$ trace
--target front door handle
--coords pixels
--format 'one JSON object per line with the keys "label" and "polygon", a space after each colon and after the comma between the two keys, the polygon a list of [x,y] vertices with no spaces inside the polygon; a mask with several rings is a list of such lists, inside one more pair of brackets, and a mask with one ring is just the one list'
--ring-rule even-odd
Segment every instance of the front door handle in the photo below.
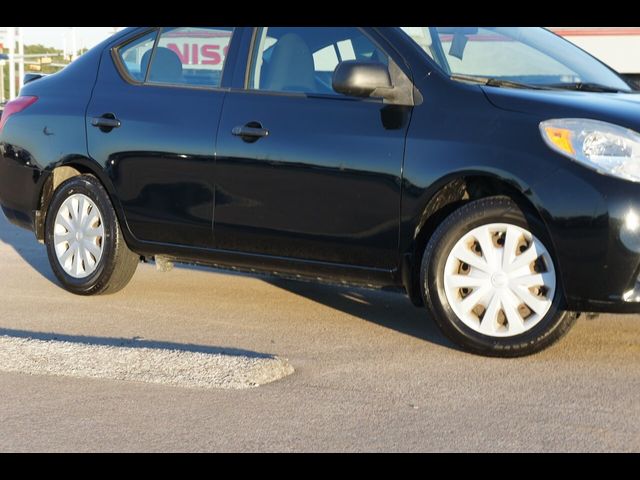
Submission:
{"label": "front door handle", "polygon": [[121,124],[120,120],[116,118],[114,114],[107,113],[99,117],[94,117],[91,122],[92,126],[99,128],[102,131],[106,133],[109,132],[115,128],[120,128]]}
{"label": "front door handle", "polygon": [[269,134],[269,130],[265,129],[259,122],[250,122],[246,124],[247,125],[234,127],[232,130],[232,135],[242,138],[246,142],[251,143],[256,141],[261,138],[267,137]]}

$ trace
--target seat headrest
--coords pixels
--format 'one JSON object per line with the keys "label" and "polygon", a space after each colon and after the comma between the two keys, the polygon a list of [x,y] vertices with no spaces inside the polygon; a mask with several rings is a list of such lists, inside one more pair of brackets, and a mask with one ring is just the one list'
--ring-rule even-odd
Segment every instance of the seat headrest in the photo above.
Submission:
{"label": "seat headrest", "polygon": [[314,92],[316,89],[314,71],[314,63],[311,51],[300,35],[293,33],[287,33],[280,38],[274,47],[265,77],[264,88],[268,90],[279,91],[299,91]]}
{"label": "seat headrest", "polygon": [[[167,83],[177,83],[181,81],[183,72],[182,63],[176,53],[170,49],[163,47],[157,47],[149,76],[149,81]],[[151,56],[152,50],[148,50],[143,56],[141,62],[141,72],[146,72],[148,64]]]}

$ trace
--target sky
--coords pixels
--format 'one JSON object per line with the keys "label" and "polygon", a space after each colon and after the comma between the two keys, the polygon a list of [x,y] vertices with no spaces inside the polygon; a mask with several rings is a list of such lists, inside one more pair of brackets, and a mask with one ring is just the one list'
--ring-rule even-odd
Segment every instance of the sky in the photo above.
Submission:
{"label": "sky", "polygon": [[[71,40],[70,27],[23,27],[24,40],[25,44],[42,44],[49,47],[54,47],[61,50],[64,49],[66,37],[67,48],[71,49]],[[78,49],[92,47],[112,34],[114,28],[122,28],[120,27],[77,27],[77,45]]]}

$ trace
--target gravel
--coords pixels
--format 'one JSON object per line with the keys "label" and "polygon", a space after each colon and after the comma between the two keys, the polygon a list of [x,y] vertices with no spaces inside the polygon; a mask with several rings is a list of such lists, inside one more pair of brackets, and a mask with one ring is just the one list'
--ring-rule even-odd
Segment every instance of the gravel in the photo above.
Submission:
{"label": "gravel", "polygon": [[242,355],[218,353],[208,353],[161,348],[127,347],[52,340],[42,340],[30,338],[18,338],[0,335],[0,371],[24,373],[34,375],[51,375],[81,378],[91,378],[141,382],[199,389],[246,389],[272,382],[293,373],[294,369],[287,361],[271,355],[255,354]]}

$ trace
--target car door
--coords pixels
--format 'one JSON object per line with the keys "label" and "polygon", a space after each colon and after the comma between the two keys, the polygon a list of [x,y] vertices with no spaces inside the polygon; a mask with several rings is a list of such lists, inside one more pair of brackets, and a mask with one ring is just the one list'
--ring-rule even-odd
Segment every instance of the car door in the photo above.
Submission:
{"label": "car door", "polygon": [[137,240],[205,247],[213,246],[212,228],[214,197],[215,140],[224,98],[223,70],[233,30],[229,27],[169,27],[145,32],[122,45],[104,52],[96,85],[87,113],[88,147],[91,156],[104,165],[123,208],[128,228]]}
{"label": "car door", "polygon": [[387,269],[397,267],[402,162],[410,108],[386,105],[379,99],[356,99],[337,94],[331,87],[332,73],[340,61],[354,59],[389,62],[389,57],[363,29],[344,27],[265,27],[254,30],[247,76],[242,88],[233,89],[226,97],[217,140],[215,246],[220,249]]}

